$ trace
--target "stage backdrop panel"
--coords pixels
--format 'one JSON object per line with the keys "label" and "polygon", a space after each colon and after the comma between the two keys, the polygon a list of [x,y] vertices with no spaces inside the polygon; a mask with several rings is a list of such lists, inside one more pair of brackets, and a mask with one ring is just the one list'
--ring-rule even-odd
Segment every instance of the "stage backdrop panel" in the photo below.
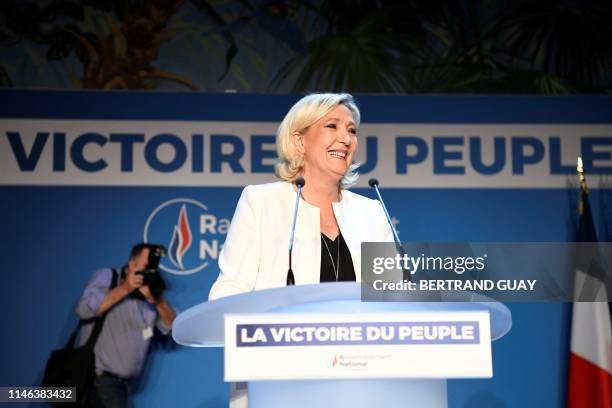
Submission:
{"label": "stage backdrop panel", "polygon": [[[5,265],[1,280],[0,304],[6,312],[6,329],[0,345],[0,386],[39,384],[48,352],[61,346],[77,322],[73,309],[87,279],[98,268],[125,264],[131,244],[145,240],[166,245],[170,254],[162,262],[163,274],[169,285],[167,297],[180,311],[205,300],[218,272],[217,260],[238,198],[244,185],[274,181],[274,134],[280,120],[299,95],[273,95],[1,91],[0,96],[0,183],[2,239],[0,254]],[[574,240],[577,202],[575,158],[582,154],[592,195],[591,199],[601,240],[609,239],[612,159],[612,97],[515,97],[369,96],[356,96],[363,115],[358,137],[363,174],[355,192],[374,197],[367,187],[368,177],[377,177],[403,241],[568,241]],[[568,328],[568,305],[545,303],[510,304],[514,321],[511,333],[493,345],[494,379],[450,381],[450,407],[533,406],[564,406]],[[135,406],[223,407],[227,405],[227,385],[223,383],[222,350],[184,348],[162,339],[154,345],[143,376],[133,383]],[[174,231],[182,210],[186,215],[186,225],[193,239],[187,250],[180,251]]]}

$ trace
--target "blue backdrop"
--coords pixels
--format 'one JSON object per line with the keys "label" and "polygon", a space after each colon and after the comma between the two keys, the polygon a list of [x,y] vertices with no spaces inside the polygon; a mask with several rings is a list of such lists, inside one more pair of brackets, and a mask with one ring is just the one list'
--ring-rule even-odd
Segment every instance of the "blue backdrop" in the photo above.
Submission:
{"label": "blue backdrop", "polygon": [[[67,184],[0,185],[1,258],[3,262],[0,303],[6,320],[0,342],[0,386],[38,385],[50,350],[62,346],[77,323],[73,308],[90,274],[99,267],[124,265],[131,245],[143,240],[143,229],[150,214],[163,203],[176,198],[192,199],[205,204],[208,212],[218,219],[230,219],[242,187],[207,186],[205,174],[201,186],[124,186],[111,182],[106,185]],[[570,241],[574,239],[577,191],[563,188],[431,188],[382,188],[390,212],[400,220],[400,235],[404,241],[496,241],[501,242]],[[509,334],[493,344],[494,378],[483,380],[454,380],[449,383],[450,407],[564,407],[566,363],[569,340],[569,305],[550,303],[509,303],[515,325]],[[0,92],[4,118],[83,119],[279,121],[297,96],[91,93],[55,92]],[[391,123],[401,114],[404,122],[433,123],[482,122],[484,116],[491,123],[612,123],[611,98],[562,98],[380,97],[360,97],[361,106],[371,123]],[[163,337],[154,343],[142,377],[132,383],[135,406],[227,407],[228,386],[223,381],[223,350],[184,348]],[[169,284],[167,299],[181,311],[205,300],[219,269],[213,259],[209,266],[196,273],[185,275],[163,273]],[[611,190],[594,188],[591,195],[593,210],[602,237],[610,227],[610,213],[605,203],[612,201]],[[356,192],[373,197],[370,190],[357,188]],[[1,160],[13,160],[5,150]],[[398,110],[398,105],[419,108]],[[6,138],[6,125],[0,137]]]}

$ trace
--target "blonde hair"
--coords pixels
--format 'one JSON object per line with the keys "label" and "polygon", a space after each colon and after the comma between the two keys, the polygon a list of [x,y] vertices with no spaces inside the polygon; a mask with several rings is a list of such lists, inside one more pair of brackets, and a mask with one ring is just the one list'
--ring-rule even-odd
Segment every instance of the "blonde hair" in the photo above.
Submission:
{"label": "blonde hair", "polygon": [[[294,182],[300,175],[304,167],[304,158],[298,151],[293,141],[292,133],[296,131],[303,133],[313,124],[340,105],[344,105],[351,113],[356,126],[360,124],[360,113],[351,94],[343,93],[339,94],[331,93],[320,93],[307,95],[294,104],[281,123],[277,131],[276,146],[279,161],[276,165],[276,175],[285,181]],[[355,184],[358,178],[357,170],[360,164],[353,162],[340,181],[340,188],[345,189]]]}

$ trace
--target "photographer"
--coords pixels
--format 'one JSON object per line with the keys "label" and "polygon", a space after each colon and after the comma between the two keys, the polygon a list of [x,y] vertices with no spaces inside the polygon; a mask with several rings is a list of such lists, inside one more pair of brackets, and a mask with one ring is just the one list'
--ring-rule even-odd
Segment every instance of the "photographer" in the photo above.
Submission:
{"label": "photographer", "polygon": [[[108,311],[103,327],[95,345],[96,373],[88,404],[93,407],[128,407],[128,380],[138,375],[142,369],[153,332],[153,327],[157,327],[160,332],[166,335],[170,332],[176,313],[163,296],[165,285],[158,271],[159,259],[165,252],[161,246],[142,243],[133,247],[127,264],[118,273],[117,285],[110,289],[114,271],[110,269],[103,269],[96,271],[85,288],[76,308],[77,315],[84,320],[92,320]],[[83,325],[80,335],[81,345],[89,338],[94,322]]]}

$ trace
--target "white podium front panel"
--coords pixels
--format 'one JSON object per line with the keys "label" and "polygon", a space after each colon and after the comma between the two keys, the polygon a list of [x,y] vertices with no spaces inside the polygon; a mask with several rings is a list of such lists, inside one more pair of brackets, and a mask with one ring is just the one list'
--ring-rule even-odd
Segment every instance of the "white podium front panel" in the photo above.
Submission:
{"label": "white podium front panel", "polygon": [[418,378],[487,378],[492,376],[490,321],[488,311],[445,312],[410,312],[387,314],[357,314],[277,313],[238,315],[225,315],[225,381],[335,379]]}

